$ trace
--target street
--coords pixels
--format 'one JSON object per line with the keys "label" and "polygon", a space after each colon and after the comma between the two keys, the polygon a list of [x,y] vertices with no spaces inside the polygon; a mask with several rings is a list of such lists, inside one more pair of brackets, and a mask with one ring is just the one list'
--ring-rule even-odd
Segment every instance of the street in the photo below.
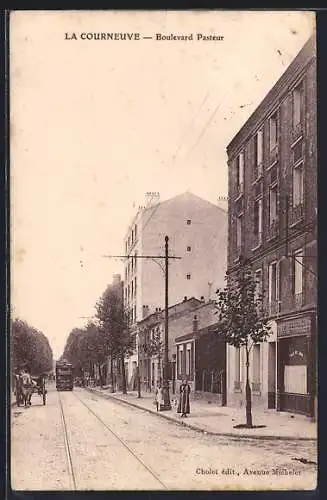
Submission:
{"label": "street", "polygon": [[17,490],[144,490],[181,489],[188,490],[199,489],[208,490],[231,489],[313,489],[316,485],[316,465],[299,461],[300,460],[316,462],[316,446],[314,442],[240,439],[206,435],[165,420],[141,410],[107,399],[83,389],[75,388],[73,392],[56,392],[54,385],[49,384],[47,404],[43,406],[41,398],[37,395],[33,395],[31,408],[12,408],[11,439],[11,459],[12,489]]}

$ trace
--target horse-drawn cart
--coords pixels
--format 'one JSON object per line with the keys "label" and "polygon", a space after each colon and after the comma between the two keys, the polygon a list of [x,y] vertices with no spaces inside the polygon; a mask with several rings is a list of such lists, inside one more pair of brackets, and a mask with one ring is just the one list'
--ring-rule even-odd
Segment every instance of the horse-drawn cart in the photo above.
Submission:
{"label": "horse-drawn cart", "polygon": [[15,389],[16,399],[17,406],[24,405],[25,407],[31,405],[31,398],[34,393],[38,394],[42,399],[43,405],[47,404],[46,403],[46,397],[47,393],[45,381],[45,375],[35,376],[30,377],[28,382],[25,382],[22,376],[16,378],[16,385]]}
{"label": "horse-drawn cart", "polygon": [[[34,382],[33,387],[32,393],[35,393],[42,397],[43,405],[47,404],[46,403],[46,397],[47,393],[45,381],[45,376],[41,376],[39,377],[32,377],[32,381]],[[36,382],[36,386],[35,384]]]}

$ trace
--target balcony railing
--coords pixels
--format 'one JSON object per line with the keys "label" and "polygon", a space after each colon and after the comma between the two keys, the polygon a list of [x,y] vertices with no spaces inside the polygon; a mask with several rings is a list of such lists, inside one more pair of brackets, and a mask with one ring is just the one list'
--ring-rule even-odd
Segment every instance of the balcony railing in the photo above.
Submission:
{"label": "balcony railing", "polygon": [[304,304],[304,299],[305,297],[303,292],[299,292],[301,293],[291,294],[287,294],[283,299],[281,302],[281,312],[286,312],[301,309]]}
{"label": "balcony railing", "polygon": [[267,230],[267,239],[270,240],[277,237],[278,235],[278,219],[274,219],[270,224],[270,225]]}
{"label": "balcony railing", "polygon": [[305,305],[316,305],[317,301],[317,290],[316,286],[311,286],[307,288],[305,294]]}
{"label": "balcony railing", "polygon": [[304,216],[304,210],[303,203],[299,203],[299,204],[290,208],[289,217],[289,225],[293,225],[296,224],[302,220]]}

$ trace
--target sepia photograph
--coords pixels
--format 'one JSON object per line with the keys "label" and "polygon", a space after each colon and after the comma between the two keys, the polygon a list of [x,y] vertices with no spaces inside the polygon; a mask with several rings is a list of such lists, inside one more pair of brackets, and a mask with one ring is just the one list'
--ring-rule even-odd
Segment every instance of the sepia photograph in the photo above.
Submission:
{"label": "sepia photograph", "polygon": [[317,450],[317,116],[316,19],[313,11],[223,11],[26,10],[9,12],[9,28],[11,317],[10,322],[9,399],[10,483],[12,491],[174,491],[314,490],[317,486],[318,455]]}

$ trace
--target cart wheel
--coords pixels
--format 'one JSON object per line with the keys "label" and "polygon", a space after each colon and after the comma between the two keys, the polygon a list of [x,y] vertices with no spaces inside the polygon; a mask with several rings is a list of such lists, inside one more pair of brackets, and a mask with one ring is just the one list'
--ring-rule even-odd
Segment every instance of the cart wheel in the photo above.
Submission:
{"label": "cart wheel", "polygon": [[47,404],[46,403],[46,393],[44,393],[43,396],[43,405]]}

